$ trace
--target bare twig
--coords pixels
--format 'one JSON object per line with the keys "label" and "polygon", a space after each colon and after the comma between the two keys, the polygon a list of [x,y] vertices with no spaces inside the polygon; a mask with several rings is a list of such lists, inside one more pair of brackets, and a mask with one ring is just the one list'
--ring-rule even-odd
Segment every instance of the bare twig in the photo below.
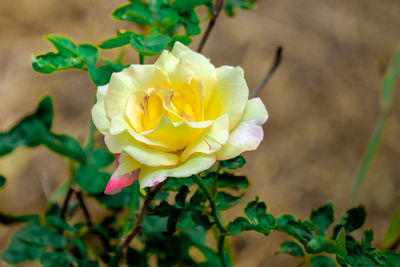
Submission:
{"label": "bare twig", "polygon": [[210,21],[204,34],[202,38],[199,46],[197,51],[200,53],[201,53],[207,40],[208,40],[210,34],[212,30],[215,25],[217,19],[223,6],[224,2],[224,0],[216,0],[216,2],[214,8],[213,16]]}
{"label": "bare twig", "polygon": [[166,179],[165,181],[157,185],[153,190],[149,190],[149,192],[144,202],[136,223],[131,233],[126,237],[121,246],[121,250],[126,250],[129,246],[131,242],[135,237],[135,236],[141,232],[142,225],[145,214],[148,207],[151,203],[156,194],[160,191],[162,187],[167,181]]}
{"label": "bare twig", "polygon": [[279,46],[276,51],[274,61],[272,65],[266,74],[263,79],[257,87],[251,92],[250,97],[251,98],[257,97],[260,92],[264,87],[270,79],[280,64],[282,60],[282,55],[283,47]]}
{"label": "bare twig", "polygon": [[60,216],[61,219],[65,219],[66,213],[68,206],[70,200],[72,195],[75,191],[70,187],[66,196],[64,200],[63,206],[61,211]]}
{"label": "bare twig", "polygon": [[79,204],[81,207],[83,211],[88,227],[91,227],[92,225],[91,217],[85,204],[83,198],[82,193],[81,191],[77,191],[76,194]]}

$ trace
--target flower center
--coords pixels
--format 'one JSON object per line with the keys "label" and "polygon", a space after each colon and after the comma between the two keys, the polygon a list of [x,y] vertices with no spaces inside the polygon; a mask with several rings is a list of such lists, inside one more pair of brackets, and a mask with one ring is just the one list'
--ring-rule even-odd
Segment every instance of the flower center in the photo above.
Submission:
{"label": "flower center", "polygon": [[126,110],[126,114],[131,124],[138,133],[155,129],[164,115],[168,116],[172,122],[177,122],[184,121],[191,122],[198,121],[196,114],[200,112],[195,108],[199,106],[198,103],[190,103],[177,90],[161,88],[150,88],[146,90],[147,91],[134,93],[128,98]]}

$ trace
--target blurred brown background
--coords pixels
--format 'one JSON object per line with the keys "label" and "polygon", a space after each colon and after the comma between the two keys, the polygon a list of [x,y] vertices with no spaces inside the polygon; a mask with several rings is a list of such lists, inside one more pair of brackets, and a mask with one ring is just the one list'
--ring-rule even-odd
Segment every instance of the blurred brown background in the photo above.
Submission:
{"label": "blurred brown background", "polygon": [[[334,202],[338,218],[351,205],[350,193],[365,145],[375,126],[379,112],[379,90],[381,77],[400,39],[400,0],[278,0],[261,0],[256,11],[239,11],[233,20],[222,14],[204,51],[215,65],[239,65],[244,68],[249,87],[254,88],[268,69],[278,45],[284,46],[284,62],[260,95],[271,115],[265,127],[265,138],[258,151],[247,153],[248,166],[240,171],[250,176],[252,186],[245,198],[250,201],[257,195],[267,203],[269,211],[274,214],[292,213],[296,216],[305,219],[312,208],[330,201]],[[54,129],[58,132],[71,134],[83,140],[88,128],[90,106],[95,90],[86,73],[75,71],[65,71],[46,76],[35,73],[30,67],[29,56],[53,49],[41,36],[50,33],[58,33],[72,37],[77,42],[99,42],[114,35],[116,29],[130,27],[126,23],[113,21],[108,14],[123,0],[72,0],[66,1],[42,0],[1,0],[0,6],[0,131],[5,131],[27,112],[31,112],[44,93],[50,93],[54,99],[56,113]],[[66,160],[54,155],[42,147],[33,150],[19,149],[10,156],[0,160],[0,173],[8,178],[6,186],[0,192],[0,210],[19,213],[43,211],[46,207],[45,188],[55,189],[68,175]],[[360,194],[360,202],[366,205],[369,213],[365,227],[373,227],[376,232],[375,244],[379,246],[388,226],[388,222],[400,198],[400,141],[400,125],[399,86],[396,87],[394,103],[381,149]],[[294,266],[299,262],[289,256],[272,254],[287,236],[277,233],[267,237],[254,233],[244,233],[232,239],[238,266]],[[0,251],[6,247],[8,238],[16,228],[0,226]],[[244,202],[228,213],[229,219],[242,213]],[[129,50],[127,59],[132,63],[137,62],[136,54]],[[197,47],[198,39],[192,46]],[[34,266],[30,263],[23,266]]]}

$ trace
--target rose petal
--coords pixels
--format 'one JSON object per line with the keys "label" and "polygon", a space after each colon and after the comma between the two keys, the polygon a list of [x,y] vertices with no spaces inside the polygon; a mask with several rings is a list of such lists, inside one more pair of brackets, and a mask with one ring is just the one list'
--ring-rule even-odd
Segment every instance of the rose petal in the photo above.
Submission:
{"label": "rose petal", "polygon": [[109,135],[105,136],[105,142],[109,150],[113,153],[118,153],[125,152],[139,162],[145,165],[152,166],[167,166],[176,165],[179,161],[179,157],[175,154],[156,150],[145,146],[139,143],[126,132],[124,132],[119,135]]}
{"label": "rose petal", "polygon": [[170,87],[168,76],[157,66],[153,65],[131,65],[130,67],[125,69],[118,73],[113,73],[110,80],[108,91],[105,98],[105,106],[107,115],[111,118],[120,114],[124,114],[125,109],[128,98],[133,92],[143,92],[150,88],[154,88],[160,86],[166,88]]}
{"label": "rose petal", "polygon": [[209,102],[217,83],[217,77],[216,70],[213,64],[210,63],[210,60],[203,56],[202,54],[195,52],[188,47],[179,42],[175,42],[175,44],[171,52],[175,57],[182,59],[188,64],[198,77],[202,80],[204,84],[203,105],[205,108]]}
{"label": "rose petal", "polygon": [[228,115],[224,114],[215,120],[212,126],[210,127],[200,135],[196,137],[196,139],[187,146],[181,155],[181,161],[186,161],[192,154],[200,152],[206,154],[211,154],[216,152],[220,150],[224,146],[228,139],[229,134],[228,121]]}
{"label": "rose petal", "polygon": [[205,119],[210,120],[214,120],[223,114],[227,113],[229,117],[229,130],[234,129],[240,120],[247,103],[249,94],[249,90],[246,83],[243,70],[239,67],[234,68],[229,66],[223,66],[217,69],[218,84],[206,109]]}
{"label": "rose petal", "polygon": [[242,118],[237,127],[230,133],[229,138],[226,144],[222,149],[218,151],[216,155],[218,160],[226,160],[235,157],[239,155],[245,151],[255,150],[261,142],[263,138],[263,133],[262,124],[264,124],[268,118],[268,114],[266,108],[262,102],[259,98],[255,98],[248,101],[247,105]]}
{"label": "rose petal", "polygon": [[113,135],[119,135],[125,131],[129,133],[134,139],[142,144],[146,145],[155,149],[160,150],[166,152],[174,151],[174,149],[168,146],[168,145],[156,140],[151,140],[139,133],[136,133],[126,120],[123,115],[116,115],[118,116],[114,116],[111,120],[110,129],[110,134]]}
{"label": "rose petal", "polygon": [[119,165],[112,175],[108,183],[104,192],[106,194],[115,194],[121,192],[122,188],[129,186],[138,178],[141,166],[138,162],[125,153],[123,153],[117,156],[117,160],[119,159]]}
{"label": "rose petal", "polygon": [[141,188],[153,186],[155,182],[159,183],[164,181],[168,177],[187,177],[205,170],[211,167],[215,162],[215,155],[206,155],[200,153],[193,155],[185,162],[178,166],[174,167],[155,167],[143,166],[141,171],[139,175],[139,182]]}
{"label": "rose petal", "polygon": [[168,145],[176,151],[180,150],[184,148],[189,144],[200,134],[207,128],[213,124],[213,121],[191,122],[182,121],[176,123],[172,122],[168,116],[164,115],[156,129],[146,132],[141,133],[146,137],[152,140],[156,140]]}
{"label": "rose petal", "polygon": [[98,130],[103,134],[107,134],[110,126],[110,121],[106,114],[104,100],[106,94],[108,89],[108,84],[103,86],[98,87],[98,89],[96,95],[97,102],[96,103],[93,107],[91,111],[92,117],[93,122]]}

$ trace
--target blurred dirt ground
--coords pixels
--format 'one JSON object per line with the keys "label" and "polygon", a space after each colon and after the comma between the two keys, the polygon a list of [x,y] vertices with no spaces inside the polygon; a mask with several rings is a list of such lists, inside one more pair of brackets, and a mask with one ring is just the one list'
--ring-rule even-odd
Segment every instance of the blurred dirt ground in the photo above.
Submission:
{"label": "blurred dirt ground", "polygon": [[[324,0],[261,0],[256,11],[239,11],[234,19],[221,16],[204,51],[215,65],[239,65],[244,68],[249,87],[254,88],[270,66],[276,47],[281,44],[284,48],[283,63],[261,94],[271,117],[265,126],[265,139],[257,151],[245,154],[249,164],[241,171],[249,176],[253,185],[245,197],[249,201],[257,195],[267,203],[269,212],[276,214],[291,213],[305,220],[312,208],[330,201],[334,202],[338,218],[351,205],[350,192],[365,145],[375,126],[380,109],[378,97],[381,77],[400,39],[400,0],[394,0]],[[120,0],[79,0],[61,1],[2,0],[0,7],[0,130],[5,131],[27,112],[31,112],[44,93],[50,93],[54,98],[56,113],[54,129],[58,132],[71,134],[83,140],[88,128],[90,106],[95,90],[85,72],[65,71],[46,76],[34,73],[29,64],[29,56],[50,50],[51,46],[42,39],[43,34],[58,33],[72,37],[77,42],[99,42],[114,35],[116,28],[129,28],[129,24],[113,21],[109,15],[116,6],[124,2]],[[68,175],[66,161],[40,147],[34,150],[20,149],[0,161],[0,172],[8,178],[6,186],[0,193],[0,210],[21,213],[44,211],[46,200],[42,184],[46,184],[53,190]],[[388,221],[400,199],[400,125],[399,86],[396,87],[394,103],[382,147],[368,177],[361,190],[360,202],[366,205],[369,213],[365,227],[373,227],[376,232],[375,244],[379,246],[388,225]],[[269,238],[253,233],[244,233],[232,239],[238,266],[295,266],[297,261],[287,255],[272,255],[286,235],[273,233]],[[6,247],[8,238],[17,229],[0,226],[0,251]],[[227,220],[242,213],[245,202],[229,212]],[[133,52],[128,52],[128,60],[134,64],[138,60]]]}

